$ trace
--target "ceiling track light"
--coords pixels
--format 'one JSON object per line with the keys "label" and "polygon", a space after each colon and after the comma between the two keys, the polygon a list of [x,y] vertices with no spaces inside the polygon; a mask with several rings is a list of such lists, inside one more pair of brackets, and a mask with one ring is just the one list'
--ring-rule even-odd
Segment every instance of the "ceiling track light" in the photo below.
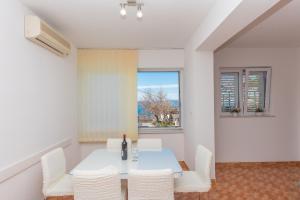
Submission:
{"label": "ceiling track light", "polygon": [[120,7],[121,7],[120,13],[121,17],[125,18],[127,14],[126,10],[126,6],[133,6],[137,7],[137,11],[136,15],[138,19],[142,19],[143,15],[142,8],[142,6],[144,6],[143,2],[142,4],[142,0],[128,0],[124,3],[125,2],[120,3]]}
{"label": "ceiling track light", "polygon": [[125,8],[126,4],[122,3],[120,5],[121,7],[120,14],[123,18],[124,17],[128,14],[127,13]]}
{"label": "ceiling track light", "polygon": [[138,5],[137,8],[137,18],[140,19],[144,16],[143,15],[141,5]]}

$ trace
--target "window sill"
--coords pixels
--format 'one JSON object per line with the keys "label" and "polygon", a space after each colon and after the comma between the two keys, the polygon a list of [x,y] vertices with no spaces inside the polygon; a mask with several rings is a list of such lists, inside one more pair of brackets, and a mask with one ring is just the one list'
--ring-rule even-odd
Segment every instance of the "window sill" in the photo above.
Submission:
{"label": "window sill", "polygon": [[252,114],[254,115],[235,115],[237,116],[231,115],[220,115],[220,118],[273,118],[277,117],[275,115],[267,114],[258,115]]}
{"label": "window sill", "polygon": [[138,131],[139,134],[182,134],[184,131],[184,129],[182,128],[139,128]]}

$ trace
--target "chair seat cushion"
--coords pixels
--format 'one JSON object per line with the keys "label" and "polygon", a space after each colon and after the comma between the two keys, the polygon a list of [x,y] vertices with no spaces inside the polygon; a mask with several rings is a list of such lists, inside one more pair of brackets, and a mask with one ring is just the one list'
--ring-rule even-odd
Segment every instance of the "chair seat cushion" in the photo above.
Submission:
{"label": "chair seat cushion", "polygon": [[47,197],[54,196],[64,196],[73,195],[72,178],[72,176],[68,174],[65,174],[64,176],[54,183],[48,188],[46,190],[46,195]]}
{"label": "chair seat cushion", "polygon": [[209,191],[211,187],[211,184],[212,183],[203,181],[199,175],[196,172],[192,171],[184,171],[182,176],[178,178],[175,179],[175,189],[174,187],[175,192],[207,192]]}

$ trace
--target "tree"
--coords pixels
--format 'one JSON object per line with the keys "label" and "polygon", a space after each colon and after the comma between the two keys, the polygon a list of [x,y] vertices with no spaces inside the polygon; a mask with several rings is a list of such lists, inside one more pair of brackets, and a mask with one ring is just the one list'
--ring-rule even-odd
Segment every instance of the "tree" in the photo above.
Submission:
{"label": "tree", "polygon": [[156,93],[155,93],[150,89],[148,89],[144,91],[144,93],[142,103],[143,108],[149,113],[151,113],[154,117],[156,122],[154,122],[160,126],[165,126],[172,125],[173,123],[172,114],[174,111],[174,109],[170,103],[167,99],[167,94],[161,89]]}

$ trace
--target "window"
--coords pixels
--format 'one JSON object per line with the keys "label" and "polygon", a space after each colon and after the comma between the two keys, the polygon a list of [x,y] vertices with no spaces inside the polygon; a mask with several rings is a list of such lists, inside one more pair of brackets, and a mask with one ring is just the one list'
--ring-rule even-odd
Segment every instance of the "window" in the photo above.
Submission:
{"label": "window", "polygon": [[181,127],[181,112],[180,89],[180,71],[138,71],[138,120],[139,128],[176,128]]}
{"label": "window", "polygon": [[270,94],[271,72],[271,68],[267,67],[259,67],[255,68],[222,68],[220,75],[220,89],[221,109],[222,113],[236,113],[242,115],[248,115],[260,113],[268,113],[269,111]]}

